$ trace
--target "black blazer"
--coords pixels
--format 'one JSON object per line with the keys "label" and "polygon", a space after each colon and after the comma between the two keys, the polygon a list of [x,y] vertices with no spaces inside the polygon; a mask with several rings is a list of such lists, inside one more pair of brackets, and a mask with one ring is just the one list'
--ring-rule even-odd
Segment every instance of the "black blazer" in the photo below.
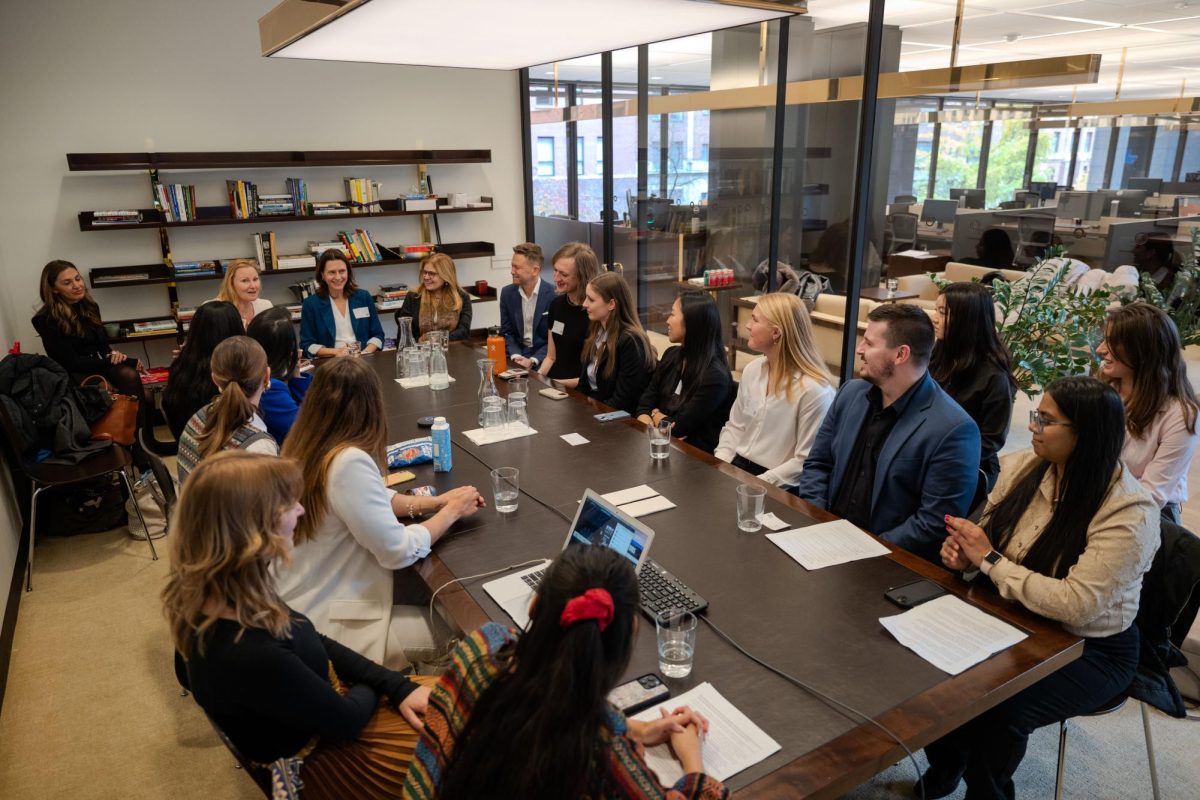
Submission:
{"label": "black blazer", "polygon": [[[454,341],[469,339],[473,310],[470,296],[460,288],[459,293],[462,299],[462,305],[456,327],[450,331],[449,340]],[[419,339],[422,334],[420,330],[420,294],[410,291],[406,297],[402,306],[394,315],[398,326],[400,317],[412,317],[412,331],[415,338]]]}
{"label": "black blazer", "polygon": [[678,346],[668,349],[661,359],[639,401],[635,416],[648,415],[656,408],[674,422],[672,434],[694,446],[710,453],[714,451],[721,431],[728,417],[734,396],[732,376],[726,364],[714,361],[710,363],[690,396],[675,393],[682,377],[683,347]]}
{"label": "black blazer", "polygon": [[1016,389],[1008,373],[989,360],[979,363],[973,374],[953,388],[943,387],[946,391],[978,425],[981,437],[981,459],[980,468],[986,476],[988,492],[994,487],[1000,470],[998,453],[1004,447],[1009,430]]}
{"label": "black blazer", "polygon": [[[56,322],[46,314],[39,313],[32,318],[32,325],[41,338],[46,354],[64,368],[76,381],[93,374],[105,375],[112,366],[109,356],[112,351],[103,327],[83,321],[82,333],[78,335],[69,334],[62,330]],[[131,366],[136,366],[136,359],[129,358],[125,363]]]}
{"label": "black blazer", "polygon": [[603,355],[597,367],[597,389],[592,391],[587,374],[588,361],[582,362],[578,390],[587,395],[598,399],[605,404],[632,414],[636,411],[638,401],[650,380],[652,371],[646,364],[646,355],[639,340],[629,332],[623,332],[618,339],[615,367],[610,377],[603,376],[605,361]]}

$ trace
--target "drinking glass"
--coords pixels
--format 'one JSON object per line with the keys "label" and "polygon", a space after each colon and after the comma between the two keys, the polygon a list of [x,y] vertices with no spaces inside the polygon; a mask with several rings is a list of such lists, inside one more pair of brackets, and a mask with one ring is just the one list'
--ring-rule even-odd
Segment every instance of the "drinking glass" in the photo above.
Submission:
{"label": "drinking glass", "polygon": [[510,513],[517,510],[519,495],[519,469],[511,467],[502,467],[491,470],[491,476],[493,488],[494,504],[497,511],[501,513]]}
{"label": "drinking glass", "polygon": [[656,615],[657,646],[660,672],[665,676],[671,678],[684,678],[690,674],[693,664],[697,631],[697,620],[693,613],[678,608],[663,610]]}
{"label": "drinking glass", "polygon": [[361,351],[361,346],[357,339],[346,344],[348,355],[352,357],[357,357]]}
{"label": "drinking glass", "polygon": [[482,428],[501,427],[507,423],[507,412],[505,406],[505,400],[497,396],[489,396],[482,399]]}
{"label": "drinking glass", "polygon": [[888,297],[894,297],[899,285],[897,278],[886,278],[886,285]]}
{"label": "drinking glass", "polygon": [[672,425],[671,421],[663,420],[657,423],[651,423],[647,428],[650,450],[650,456],[652,460],[661,460],[669,458]]}
{"label": "drinking glass", "polygon": [[762,526],[760,518],[763,513],[766,491],[764,487],[748,484],[739,484],[736,491],[737,503],[737,520],[738,528],[745,532],[758,532]]}
{"label": "drinking glass", "polygon": [[526,401],[523,397],[520,399],[514,398],[510,395],[508,402],[508,421],[511,426],[516,427],[530,427]]}
{"label": "drinking glass", "polygon": [[409,378],[417,378],[423,376],[422,368],[423,358],[419,347],[413,346],[405,349],[404,353],[405,371],[404,377]]}
{"label": "drinking glass", "polygon": [[518,401],[527,399],[529,382],[527,378],[523,378],[517,377],[508,381],[508,389],[507,396],[510,403],[516,400]]}

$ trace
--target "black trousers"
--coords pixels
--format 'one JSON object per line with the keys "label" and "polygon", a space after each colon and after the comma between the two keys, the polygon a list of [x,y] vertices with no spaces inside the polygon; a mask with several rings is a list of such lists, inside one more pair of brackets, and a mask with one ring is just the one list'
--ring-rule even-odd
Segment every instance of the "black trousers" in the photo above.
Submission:
{"label": "black trousers", "polygon": [[1001,798],[1014,799],[1015,792],[1012,778],[1026,752],[1029,734],[1035,729],[1095,710],[1128,688],[1137,665],[1139,650],[1139,630],[1132,625],[1126,631],[1107,637],[1085,640],[1083,655],[1075,661],[926,747],[931,772],[937,779],[963,777],[967,783],[966,800]]}

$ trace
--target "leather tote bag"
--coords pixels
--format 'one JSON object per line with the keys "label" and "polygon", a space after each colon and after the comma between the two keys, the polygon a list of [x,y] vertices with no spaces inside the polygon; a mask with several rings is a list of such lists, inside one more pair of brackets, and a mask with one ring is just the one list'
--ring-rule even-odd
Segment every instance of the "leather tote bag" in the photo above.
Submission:
{"label": "leather tote bag", "polygon": [[139,403],[139,399],[133,396],[123,395],[114,392],[108,381],[100,375],[92,375],[84,379],[80,384],[85,386],[98,381],[111,398],[112,404],[106,414],[91,425],[91,439],[96,440],[107,439],[124,446],[131,446],[135,440]]}

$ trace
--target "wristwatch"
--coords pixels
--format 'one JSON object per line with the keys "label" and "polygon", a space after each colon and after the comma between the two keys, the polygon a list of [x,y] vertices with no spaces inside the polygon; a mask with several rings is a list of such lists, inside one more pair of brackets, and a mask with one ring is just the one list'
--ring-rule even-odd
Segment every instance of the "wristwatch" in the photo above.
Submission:
{"label": "wristwatch", "polygon": [[1002,556],[997,550],[991,549],[982,559],[991,565],[994,565],[998,563]]}

